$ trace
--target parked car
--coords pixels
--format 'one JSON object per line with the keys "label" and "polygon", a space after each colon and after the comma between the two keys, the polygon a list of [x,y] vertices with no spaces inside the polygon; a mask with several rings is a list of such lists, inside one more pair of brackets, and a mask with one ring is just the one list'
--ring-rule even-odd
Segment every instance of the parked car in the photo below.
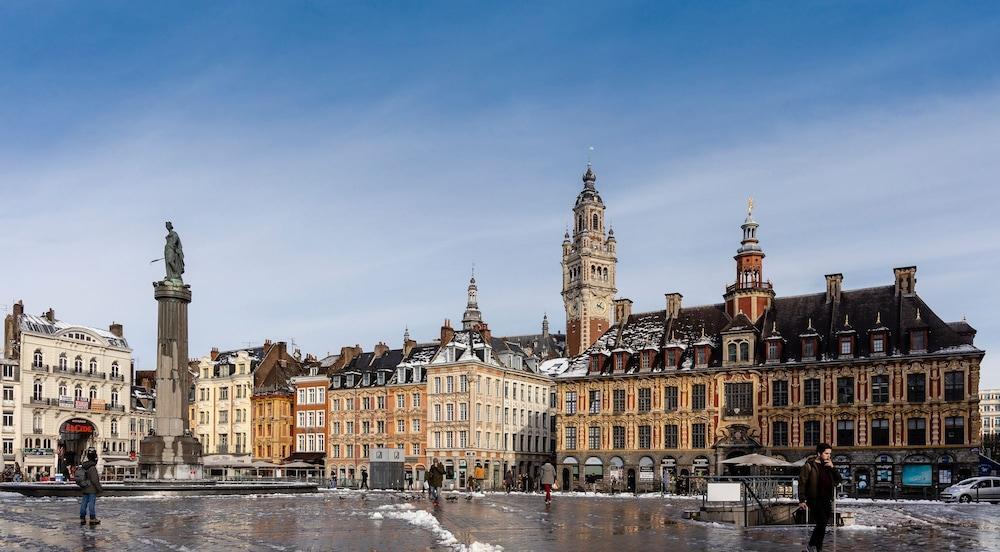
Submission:
{"label": "parked car", "polygon": [[966,479],[946,488],[942,491],[940,496],[943,501],[948,502],[955,502],[966,503],[976,501],[987,501],[993,503],[1000,503],[1000,477],[975,477]]}

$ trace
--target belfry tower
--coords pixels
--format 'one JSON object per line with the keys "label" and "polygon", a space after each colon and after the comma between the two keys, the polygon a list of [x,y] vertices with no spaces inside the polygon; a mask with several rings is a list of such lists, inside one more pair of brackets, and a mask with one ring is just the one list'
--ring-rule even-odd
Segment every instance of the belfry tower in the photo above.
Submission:
{"label": "belfry tower", "polygon": [[583,177],[584,187],[577,197],[573,210],[574,224],[572,239],[568,230],[564,236],[562,261],[563,283],[562,289],[567,323],[567,354],[571,357],[579,355],[598,339],[610,326],[611,305],[615,294],[616,244],[613,230],[605,231],[605,206],[595,187],[596,176],[589,162]]}
{"label": "belfry tower", "polygon": [[736,282],[728,286],[724,295],[726,310],[730,317],[734,317],[741,312],[755,323],[770,306],[775,294],[771,282],[763,280],[763,259],[765,255],[759,244],[757,233],[758,225],[752,217],[753,201],[751,197],[748,201],[748,214],[742,226],[743,236],[740,247],[734,257],[736,264]]}

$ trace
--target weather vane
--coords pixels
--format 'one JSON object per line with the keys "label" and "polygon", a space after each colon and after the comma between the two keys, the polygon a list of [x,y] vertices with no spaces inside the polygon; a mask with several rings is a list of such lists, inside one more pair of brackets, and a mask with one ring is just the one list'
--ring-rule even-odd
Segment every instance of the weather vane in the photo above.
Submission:
{"label": "weather vane", "polygon": [[748,207],[747,205],[748,211],[748,216],[752,216],[752,211],[754,204],[753,198],[749,196],[748,201]]}

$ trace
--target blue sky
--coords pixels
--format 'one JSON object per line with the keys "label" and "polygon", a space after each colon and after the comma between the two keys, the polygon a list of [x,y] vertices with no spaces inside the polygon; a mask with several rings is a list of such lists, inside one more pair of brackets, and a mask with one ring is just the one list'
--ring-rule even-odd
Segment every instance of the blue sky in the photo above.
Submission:
{"label": "blue sky", "polygon": [[[663,292],[681,291],[686,305],[718,302],[731,274],[747,195],[755,196],[767,276],[782,296],[824,290],[823,274],[843,271],[845,288],[890,284],[893,266],[918,265],[918,291],[946,321],[966,317],[979,331],[977,345],[993,352],[1000,344],[1000,293],[992,283],[1000,267],[1000,190],[1000,8],[991,3],[482,3],[48,3],[10,2],[0,6],[0,189],[4,204],[0,305],[23,299],[30,313],[54,307],[61,319],[100,326],[123,321],[140,367],[152,368],[156,313],[150,281],[159,278],[164,219],[173,221],[184,243],[193,292],[191,354],[271,339],[293,340],[303,350],[321,355],[347,345],[400,344],[404,326],[419,340],[432,340],[444,318],[460,319],[470,266],[476,263],[483,314],[497,334],[538,332],[543,312],[561,329],[560,246],[589,148],[619,244],[618,288],[640,310],[662,309]],[[982,384],[1000,388],[1000,366],[988,352]]]}

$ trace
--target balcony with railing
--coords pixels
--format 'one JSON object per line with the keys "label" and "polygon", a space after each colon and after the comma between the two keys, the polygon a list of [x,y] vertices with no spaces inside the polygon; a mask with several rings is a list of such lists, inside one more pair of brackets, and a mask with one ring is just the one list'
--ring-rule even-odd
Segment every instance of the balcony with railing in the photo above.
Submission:
{"label": "balcony with railing", "polygon": [[29,401],[31,405],[38,406],[55,407],[70,410],[80,410],[98,412],[103,412],[107,411],[124,413],[125,409],[124,405],[118,404],[108,404],[103,401],[64,396],[59,398],[46,398],[32,397]]}
{"label": "balcony with railing", "polygon": [[124,382],[124,375],[120,374],[116,375],[112,374],[113,375],[109,375],[107,379],[114,381]]}
{"label": "balcony with railing", "polygon": [[33,371],[42,372],[50,372],[50,366],[48,365],[37,364],[33,363],[33,364],[29,365],[29,370]]}

